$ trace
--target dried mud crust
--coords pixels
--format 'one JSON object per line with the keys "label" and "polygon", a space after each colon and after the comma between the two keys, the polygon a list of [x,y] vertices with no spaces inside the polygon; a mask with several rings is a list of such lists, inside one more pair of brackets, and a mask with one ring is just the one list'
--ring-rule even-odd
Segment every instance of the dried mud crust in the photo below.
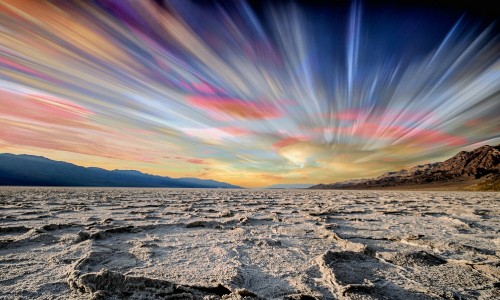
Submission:
{"label": "dried mud crust", "polygon": [[67,279],[67,283],[72,291],[76,293],[87,297],[91,299],[186,299],[260,299],[257,295],[244,289],[236,289],[232,291],[220,284],[211,286],[192,286],[176,284],[170,281],[142,276],[132,276],[104,269],[97,272],[92,272],[93,267],[106,259],[111,254],[107,251],[99,252],[94,251],[89,253],[84,257],[73,264],[71,273]]}
{"label": "dried mud crust", "polygon": [[0,299],[305,299],[500,299],[500,255],[499,193],[479,193],[336,191],[191,190],[10,188],[0,190]]}
{"label": "dried mud crust", "polygon": [[374,257],[372,253],[342,251],[340,252],[329,252],[318,258],[318,263],[323,274],[324,280],[332,285],[332,290],[336,291],[338,299],[472,299],[478,296],[477,290],[490,289],[490,296],[495,297],[495,282],[485,276],[466,266],[449,264],[444,260],[424,251],[401,253],[392,256],[392,262]]}
{"label": "dried mud crust", "polygon": [[103,269],[98,272],[88,273],[81,275],[75,273],[68,278],[68,283],[71,289],[75,290],[77,293],[86,294],[92,299],[195,299],[260,299],[256,295],[248,291],[242,290],[237,290],[233,292],[221,285],[208,287],[200,286],[188,286],[180,285],[164,280],[155,279],[144,277],[129,276]]}

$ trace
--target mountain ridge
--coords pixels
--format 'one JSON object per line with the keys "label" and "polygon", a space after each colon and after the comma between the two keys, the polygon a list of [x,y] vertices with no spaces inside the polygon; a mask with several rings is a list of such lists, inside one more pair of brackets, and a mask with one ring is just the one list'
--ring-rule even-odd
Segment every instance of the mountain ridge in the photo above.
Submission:
{"label": "mountain ridge", "polygon": [[408,169],[402,169],[398,171],[387,172],[375,178],[357,179],[327,184],[320,184],[310,187],[310,189],[349,189],[382,188],[394,188],[406,186],[412,186],[424,188],[441,184],[445,184],[449,186],[458,185],[467,190],[498,190],[496,187],[500,178],[500,145],[494,146],[485,145],[470,151],[462,151],[450,158],[442,162],[438,162],[414,166]]}
{"label": "mountain ridge", "polygon": [[154,187],[187,188],[242,188],[234,185],[209,179],[208,180],[195,178],[173,178],[166,176],[153,175],[134,170],[108,170],[97,167],[85,167],[62,161],[53,160],[45,157],[25,154],[20,154],[0,153],[0,186],[75,186],[98,187]]}

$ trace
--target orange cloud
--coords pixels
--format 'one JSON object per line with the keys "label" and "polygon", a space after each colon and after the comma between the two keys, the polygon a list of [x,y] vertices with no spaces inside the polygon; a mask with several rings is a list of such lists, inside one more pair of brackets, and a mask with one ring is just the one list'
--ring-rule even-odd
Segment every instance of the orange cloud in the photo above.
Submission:
{"label": "orange cloud", "polygon": [[282,180],[283,178],[282,176],[270,174],[261,174],[259,177],[262,179],[267,180],[271,180],[275,182],[278,182]]}
{"label": "orange cloud", "polygon": [[218,129],[230,134],[234,136],[238,136],[247,135],[251,133],[251,131],[242,128],[236,127],[220,127],[222,128],[218,128]]}

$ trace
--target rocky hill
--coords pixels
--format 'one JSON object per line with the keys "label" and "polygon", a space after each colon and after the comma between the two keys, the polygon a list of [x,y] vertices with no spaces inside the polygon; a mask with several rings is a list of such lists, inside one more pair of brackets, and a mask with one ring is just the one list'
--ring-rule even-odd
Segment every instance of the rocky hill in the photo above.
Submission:
{"label": "rocky hill", "polygon": [[376,178],[352,180],[330,184],[323,184],[312,186],[311,189],[350,189],[381,188],[407,186],[424,187],[431,185],[460,183],[462,187],[466,187],[468,182],[471,186],[464,189],[473,190],[498,190],[498,184],[496,184],[500,179],[500,145],[494,146],[485,145],[469,152],[462,151],[446,161],[416,166],[409,169],[405,169],[394,172],[388,172]]}

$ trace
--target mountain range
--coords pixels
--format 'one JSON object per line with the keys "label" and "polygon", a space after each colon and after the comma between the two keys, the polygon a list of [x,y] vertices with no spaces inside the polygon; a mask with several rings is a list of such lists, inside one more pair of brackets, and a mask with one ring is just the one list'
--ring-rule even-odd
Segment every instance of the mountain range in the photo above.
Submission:
{"label": "mountain range", "polygon": [[321,184],[310,187],[310,189],[375,189],[379,188],[406,189],[424,189],[428,188],[445,189],[474,190],[500,190],[500,145],[494,146],[486,145],[470,151],[462,151],[445,161],[415,166],[409,169],[404,169],[394,172],[389,172],[375,178],[351,180],[329,184]]}
{"label": "mountain range", "polygon": [[84,167],[65,162],[52,160],[41,156],[25,155],[17,155],[5,153],[0,155],[0,185],[19,186],[75,186],[98,187],[155,187],[178,188],[241,188],[241,187],[218,181],[193,178],[173,178],[147,174],[134,170],[113,170],[111,171],[95,167]]}
{"label": "mountain range", "polygon": [[[420,165],[407,169],[385,173],[375,178],[361,179],[356,179],[328,184],[309,185],[305,184],[278,184],[266,187],[279,189],[296,188],[323,189],[417,189],[470,190],[493,190],[500,191],[500,145],[494,146],[486,145],[470,151],[462,151],[445,161]],[[178,188],[242,188],[238,186],[213,180],[193,178],[176,178],[147,174],[134,170],[107,170],[95,167],[84,167],[65,162],[52,160],[41,156],[25,155],[18,155],[5,153],[0,155],[0,186],[76,186],[99,187],[155,187]]]}

